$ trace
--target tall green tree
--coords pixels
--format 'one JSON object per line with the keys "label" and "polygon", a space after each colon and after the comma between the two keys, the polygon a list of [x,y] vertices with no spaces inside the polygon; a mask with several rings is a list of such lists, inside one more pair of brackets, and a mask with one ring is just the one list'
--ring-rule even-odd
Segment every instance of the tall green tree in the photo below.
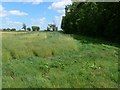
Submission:
{"label": "tall green tree", "polygon": [[26,24],[23,23],[22,28],[23,29],[26,31],[26,26],[27,28]]}
{"label": "tall green tree", "polygon": [[58,31],[57,30],[56,24],[48,24],[49,30],[50,28],[54,31]]}
{"label": "tall green tree", "polygon": [[120,3],[112,2],[107,3],[103,2],[99,3],[95,2],[73,2],[72,5],[67,5],[65,8],[65,16],[63,16],[61,24],[61,27],[65,33],[80,34],[95,37],[101,37],[105,39],[112,40],[112,41],[117,40],[117,41],[120,40],[120,29],[119,31],[120,25],[119,26],[120,17],[119,19],[120,11]]}

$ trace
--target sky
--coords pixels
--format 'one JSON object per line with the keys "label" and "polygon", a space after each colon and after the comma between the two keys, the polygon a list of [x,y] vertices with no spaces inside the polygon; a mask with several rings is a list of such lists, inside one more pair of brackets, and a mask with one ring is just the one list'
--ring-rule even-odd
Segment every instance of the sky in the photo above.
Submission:
{"label": "sky", "polygon": [[2,24],[0,24],[0,28],[17,28],[15,29],[20,30],[22,28],[22,24],[24,23],[28,26],[26,27],[36,26],[38,26],[42,29],[40,30],[44,30],[46,29],[48,24],[53,23],[54,23],[58,26],[59,30],[61,25],[62,16],[64,16],[65,12],[64,8],[66,7],[64,6],[72,3],[71,0],[2,0],[2,3],[0,3],[0,19]]}

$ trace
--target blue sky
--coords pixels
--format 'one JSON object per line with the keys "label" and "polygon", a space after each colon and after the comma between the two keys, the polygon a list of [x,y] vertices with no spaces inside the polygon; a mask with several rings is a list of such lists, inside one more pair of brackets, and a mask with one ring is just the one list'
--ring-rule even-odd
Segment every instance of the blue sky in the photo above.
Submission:
{"label": "blue sky", "polygon": [[71,0],[59,0],[52,2],[45,2],[42,0],[32,0],[34,1],[26,2],[2,2],[2,4],[0,4],[0,19],[2,19],[2,25],[0,25],[0,28],[9,28],[7,27],[12,28],[20,29],[22,28],[22,24],[24,23],[29,27],[33,25],[40,26],[42,30],[43,29],[46,29],[48,24],[51,23],[56,23],[56,24],[59,28],[60,29],[61,20],[63,15],[64,15],[65,12],[64,11],[65,5],[70,4],[71,4]]}

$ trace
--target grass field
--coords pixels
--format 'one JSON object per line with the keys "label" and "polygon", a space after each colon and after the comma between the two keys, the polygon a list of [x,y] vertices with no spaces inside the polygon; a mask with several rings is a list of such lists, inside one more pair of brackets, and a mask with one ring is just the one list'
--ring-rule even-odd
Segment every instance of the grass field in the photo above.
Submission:
{"label": "grass field", "polygon": [[23,32],[25,33],[17,32],[12,32],[4,33],[3,31],[2,36],[2,76],[3,74],[2,83],[2,87],[5,88],[47,88],[78,88],[76,87],[83,88],[117,88],[118,86],[118,51],[119,47],[114,45],[109,45],[108,42],[102,41],[95,39],[84,37],[83,36],[67,35],[61,33],[55,32]]}

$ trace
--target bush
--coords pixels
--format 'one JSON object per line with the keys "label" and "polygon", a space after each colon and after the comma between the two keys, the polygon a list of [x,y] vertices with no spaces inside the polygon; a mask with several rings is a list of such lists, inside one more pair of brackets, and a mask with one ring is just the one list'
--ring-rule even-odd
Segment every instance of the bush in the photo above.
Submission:
{"label": "bush", "polygon": [[5,29],[7,28],[4,28],[3,31],[11,31],[11,29],[9,28]]}
{"label": "bush", "polygon": [[31,28],[28,27],[27,30],[30,31],[31,31]]}
{"label": "bush", "polygon": [[32,30],[35,31],[39,31],[40,29],[40,27],[36,26],[32,26]]}
{"label": "bush", "polygon": [[15,30],[17,29],[13,28],[9,31],[17,31]]}

